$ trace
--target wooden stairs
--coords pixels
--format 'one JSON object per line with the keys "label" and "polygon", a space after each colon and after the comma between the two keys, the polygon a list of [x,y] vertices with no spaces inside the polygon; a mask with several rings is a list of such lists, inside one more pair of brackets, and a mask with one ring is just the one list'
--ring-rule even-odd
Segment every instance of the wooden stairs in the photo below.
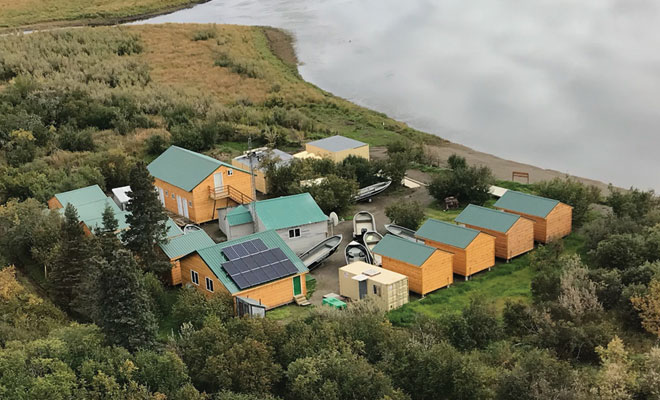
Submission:
{"label": "wooden stairs", "polygon": [[304,295],[301,294],[293,297],[297,305],[302,306],[307,306],[311,305],[311,304]]}

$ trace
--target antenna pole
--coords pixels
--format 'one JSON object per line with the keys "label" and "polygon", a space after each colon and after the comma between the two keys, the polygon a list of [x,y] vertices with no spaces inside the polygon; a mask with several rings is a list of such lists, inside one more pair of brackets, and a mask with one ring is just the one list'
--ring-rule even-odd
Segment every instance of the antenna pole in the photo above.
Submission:
{"label": "antenna pole", "polygon": [[247,154],[249,159],[249,167],[251,178],[251,189],[252,201],[249,205],[250,210],[253,220],[253,229],[254,233],[258,233],[258,228],[256,212],[256,195],[255,176],[254,172],[253,159],[256,153],[252,151],[251,134],[248,138],[248,150]]}

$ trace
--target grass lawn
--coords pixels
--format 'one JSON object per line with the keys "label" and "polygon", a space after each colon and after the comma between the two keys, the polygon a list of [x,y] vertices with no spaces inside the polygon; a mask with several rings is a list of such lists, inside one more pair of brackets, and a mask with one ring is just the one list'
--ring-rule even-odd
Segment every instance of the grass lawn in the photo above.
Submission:
{"label": "grass lawn", "polygon": [[171,10],[197,3],[201,3],[206,0],[143,0],[139,1],[131,0],[0,0],[0,27],[11,28],[36,24],[51,23],[58,26],[57,22],[74,21],[80,20],[81,23],[114,23],[118,19],[126,18],[163,11]]}
{"label": "grass lawn", "polygon": [[[506,302],[511,301],[531,302],[531,281],[533,277],[533,272],[530,266],[530,254],[515,258],[508,263],[498,262],[491,271],[484,271],[475,275],[468,281],[463,281],[462,277],[455,275],[454,284],[450,287],[433,292],[422,299],[411,297],[411,302],[399,309],[389,312],[389,319],[396,325],[407,325],[413,322],[416,315],[420,314],[436,318],[446,313],[459,312],[468,304],[473,296],[480,295],[493,302],[498,312],[502,311]],[[584,239],[575,233],[564,239],[565,254],[582,253]]]}
{"label": "grass lawn", "polygon": [[180,292],[180,289],[175,287],[166,287],[164,295],[163,300],[165,307],[168,311],[167,315],[158,318],[159,325],[158,338],[164,339],[168,337],[171,333],[176,331],[178,327],[172,317],[171,312],[173,306],[177,300],[178,296]]}
{"label": "grass lawn", "polygon": [[266,312],[266,318],[283,323],[287,323],[298,318],[305,317],[314,306],[310,306],[302,307],[295,304],[289,304],[291,305],[282,306]]}

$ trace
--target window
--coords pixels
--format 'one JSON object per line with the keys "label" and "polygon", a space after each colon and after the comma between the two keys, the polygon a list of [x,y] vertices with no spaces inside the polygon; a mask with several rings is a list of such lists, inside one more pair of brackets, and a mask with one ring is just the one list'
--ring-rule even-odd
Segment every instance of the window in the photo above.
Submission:
{"label": "window", "polygon": [[233,170],[229,169],[227,172],[228,177],[229,176],[232,176],[233,174]]}
{"label": "window", "polygon": [[289,232],[289,238],[293,238],[300,237],[301,235],[300,228],[296,228],[294,229],[290,229]]}
{"label": "window", "polygon": [[379,286],[373,285],[373,291],[374,295],[381,297],[381,288]]}
{"label": "window", "polygon": [[194,284],[199,285],[199,276],[197,272],[192,270],[191,271],[191,280]]}
{"label": "window", "polygon": [[193,206],[192,201],[188,201],[188,205],[191,209]]}
{"label": "window", "polygon": [[206,280],[206,289],[211,292],[213,292],[214,291],[213,282],[211,279],[207,277]]}
{"label": "window", "polygon": [[171,195],[172,200],[173,199],[175,198],[175,194],[173,192]]}
{"label": "window", "polygon": [[167,190],[165,190],[165,196],[168,196],[169,194]]}

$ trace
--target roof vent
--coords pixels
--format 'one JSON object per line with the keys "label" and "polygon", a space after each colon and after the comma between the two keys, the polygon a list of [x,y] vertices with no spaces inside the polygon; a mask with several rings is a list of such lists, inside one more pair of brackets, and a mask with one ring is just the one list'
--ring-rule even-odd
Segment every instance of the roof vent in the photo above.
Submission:
{"label": "roof vent", "polygon": [[363,274],[367,276],[373,276],[377,275],[381,273],[379,270],[375,269],[370,269],[365,271],[361,274]]}

